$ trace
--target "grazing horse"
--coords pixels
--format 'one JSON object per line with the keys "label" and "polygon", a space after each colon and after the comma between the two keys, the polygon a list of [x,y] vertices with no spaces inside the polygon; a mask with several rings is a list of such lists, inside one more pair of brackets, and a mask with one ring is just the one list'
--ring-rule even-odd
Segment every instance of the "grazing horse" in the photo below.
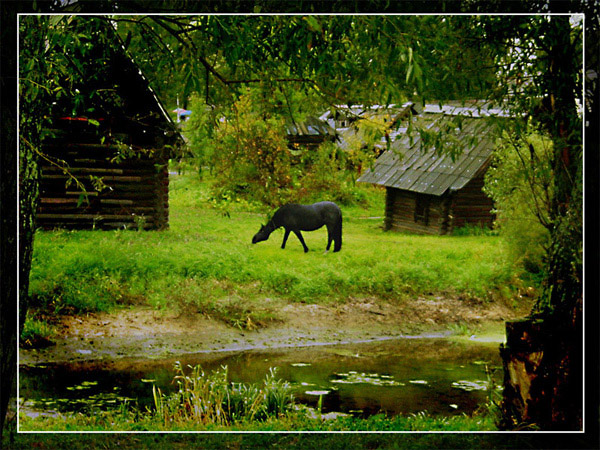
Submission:
{"label": "grazing horse", "polygon": [[328,235],[328,239],[326,251],[329,251],[332,241],[334,242],[334,252],[340,251],[342,244],[342,216],[340,208],[334,202],[323,201],[311,205],[289,204],[280,207],[266,225],[262,225],[260,229],[252,239],[253,244],[267,240],[272,232],[277,228],[284,227],[285,232],[281,248],[284,249],[290,232],[294,232],[300,241],[303,247],[305,253],[309,251],[302,236],[301,231],[311,231],[319,229],[324,225],[327,227]]}

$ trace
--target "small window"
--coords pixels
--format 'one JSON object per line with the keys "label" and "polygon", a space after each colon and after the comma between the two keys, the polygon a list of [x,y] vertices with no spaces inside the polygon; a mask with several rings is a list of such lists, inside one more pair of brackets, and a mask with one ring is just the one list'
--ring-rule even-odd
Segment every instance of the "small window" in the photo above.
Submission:
{"label": "small window", "polygon": [[414,219],[415,222],[425,224],[423,225],[428,225],[429,218],[430,202],[430,197],[426,195],[422,194],[416,194],[416,201]]}

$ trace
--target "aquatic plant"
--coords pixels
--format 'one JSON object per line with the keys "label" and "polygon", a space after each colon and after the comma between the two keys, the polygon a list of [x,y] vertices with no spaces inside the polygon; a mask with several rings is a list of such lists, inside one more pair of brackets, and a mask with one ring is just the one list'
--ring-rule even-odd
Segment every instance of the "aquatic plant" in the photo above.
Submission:
{"label": "aquatic plant", "polygon": [[178,391],[170,395],[163,394],[159,388],[153,385],[153,393],[156,416],[160,418],[166,426],[191,422],[206,424],[227,425],[244,421],[263,421],[270,418],[282,417],[290,410],[294,402],[289,383],[276,378],[276,368],[271,368],[265,378],[262,386],[251,384],[228,382],[227,366],[208,374],[203,371],[200,365],[188,366],[191,370],[190,374],[186,374],[181,364],[176,362],[174,380],[178,385]]}

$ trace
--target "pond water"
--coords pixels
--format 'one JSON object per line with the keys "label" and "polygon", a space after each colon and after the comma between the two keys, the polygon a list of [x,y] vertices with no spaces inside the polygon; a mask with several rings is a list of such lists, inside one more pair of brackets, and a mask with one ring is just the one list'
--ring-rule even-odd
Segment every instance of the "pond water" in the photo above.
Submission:
{"label": "pond water", "polygon": [[[322,396],[322,412],[339,412],[362,416],[383,413],[390,415],[415,413],[426,411],[432,414],[452,415],[472,412],[487,401],[491,389],[496,389],[502,380],[501,362],[497,343],[459,343],[444,339],[403,339],[356,344],[320,346],[262,351],[251,351],[189,355],[165,360],[121,360],[113,362],[80,362],[69,364],[53,364],[21,367],[19,376],[21,404],[43,411],[74,411],[116,408],[126,399],[142,408],[153,406],[152,385],[156,384],[164,392],[173,391],[177,386],[172,382],[175,362],[180,361],[183,366],[200,364],[207,373],[226,365],[230,381],[261,384],[271,368],[277,368],[277,377],[287,381],[293,386],[294,397],[302,403],[315,408]],[[492,371],[491,383],[486,368]]]}

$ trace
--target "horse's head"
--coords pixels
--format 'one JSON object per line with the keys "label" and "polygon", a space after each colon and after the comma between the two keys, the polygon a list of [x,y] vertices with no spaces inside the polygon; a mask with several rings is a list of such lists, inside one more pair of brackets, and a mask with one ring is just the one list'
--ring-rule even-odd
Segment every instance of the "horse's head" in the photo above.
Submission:
{"label": "horse's head", "polygon": [[252,243],[254,244],[268,239],[272,231],[267,226],[263,225],[261,225],[261,227],[257,233],[253,236]]}

